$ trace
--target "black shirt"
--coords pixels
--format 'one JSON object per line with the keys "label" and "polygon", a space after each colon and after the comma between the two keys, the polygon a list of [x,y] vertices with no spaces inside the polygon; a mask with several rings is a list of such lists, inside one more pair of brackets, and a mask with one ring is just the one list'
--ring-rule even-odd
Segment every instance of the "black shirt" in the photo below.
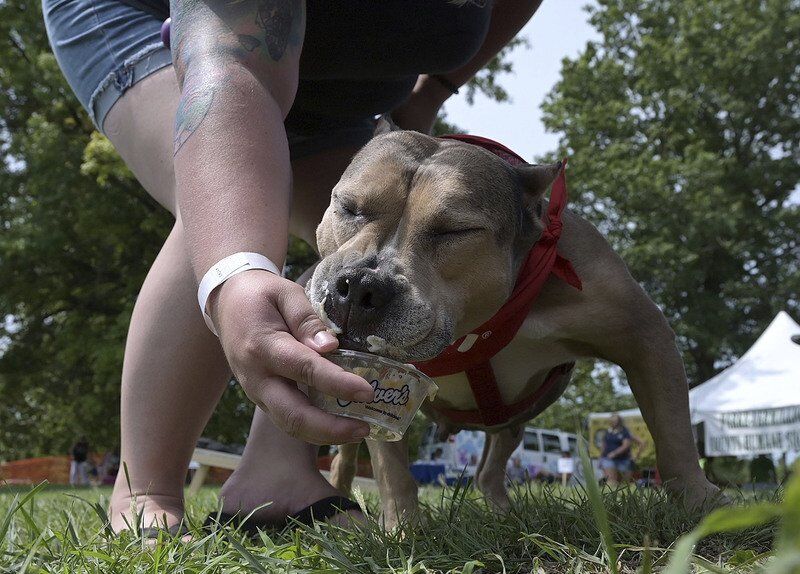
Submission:
{"label": "black shirt", "polygon": [[164,20],[168,18],[170,14],[169,2],[161,0],[123,0],[124,3]]}

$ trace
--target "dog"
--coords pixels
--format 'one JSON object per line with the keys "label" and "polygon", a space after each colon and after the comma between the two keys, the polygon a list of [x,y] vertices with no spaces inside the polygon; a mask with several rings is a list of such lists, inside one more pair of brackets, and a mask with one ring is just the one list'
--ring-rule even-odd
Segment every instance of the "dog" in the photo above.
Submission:
{"label": "dog", "polygon": [[[330,204],[315,234],[321,259],[305,289],[322,318],[337,330],[341,347],[375,352],[437,371],[434,358],[444,353],[457,360],[461,349],[493,333],[474,331],[508,306],[537,245],[555,243],[553,262],[529,308],[516,306],[518,329],[504,347],[468,373],[460,372],[435,377],[439,390],[433,402],[424,404],[423,411],[449,433],[465,428],[486,430],[487,440],[474,482],[490,504],[502,510],[510,507],[504,479],[507,460],[520,442],[524,424],[559,398],[569,381],[572,362],[579,358],[600,358],[622,367],[655,442],[659,471],[669,490],[684,497],[687,504],[696,507],[718,492],[701,471],[689,419],[687,379],[674,335],[663,314],[629,273],[626,266],[592,224],[544,197],[552,183],[563,176],[563,164],[535,165],[509,160],[506,148],[491,150],[472,141],[436,138],[415,132],[384,129],[356,155],[333,190]],[[380,494],[384,524],[391,528],[417,512],[417,487],[409,471],[407,443],[367,441]],[[349,493],[358,445],[342,445],[332,467],[334,486]],[[474,387],[476,374],[494,388]]]}

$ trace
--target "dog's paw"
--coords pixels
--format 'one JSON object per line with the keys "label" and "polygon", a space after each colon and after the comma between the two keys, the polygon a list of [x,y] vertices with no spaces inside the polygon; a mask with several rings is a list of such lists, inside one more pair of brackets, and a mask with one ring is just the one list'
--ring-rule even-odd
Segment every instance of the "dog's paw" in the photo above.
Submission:
{"label": "dog's paw", "polygon": [[704,478],[689,482],[681,482],[677,480],[667,482],[665,486],[670,494],[683,503],[688,510],[695,512],[708,513],[718,508],[732,504],[732,500],[717,487]]}

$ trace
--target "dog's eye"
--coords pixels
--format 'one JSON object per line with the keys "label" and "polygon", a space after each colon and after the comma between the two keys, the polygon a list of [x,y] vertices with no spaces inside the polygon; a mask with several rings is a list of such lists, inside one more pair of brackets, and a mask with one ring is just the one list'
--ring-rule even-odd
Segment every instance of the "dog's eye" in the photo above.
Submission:
{"label": "dog's eye", "polygon": [[345,216],[351,218],[358,218],[363,216],[359,209],[354,205],[350,203],[344,202],[339,202],[339,208],[340,212]]}
{"label": "dog's eye", "polygon": [[433,236],[438,239],[446,239],[448,240],[465,238],[479,233],[483,231],[483,228],[473,227],[475,228],[449,229],[436,230],[433,234]]}

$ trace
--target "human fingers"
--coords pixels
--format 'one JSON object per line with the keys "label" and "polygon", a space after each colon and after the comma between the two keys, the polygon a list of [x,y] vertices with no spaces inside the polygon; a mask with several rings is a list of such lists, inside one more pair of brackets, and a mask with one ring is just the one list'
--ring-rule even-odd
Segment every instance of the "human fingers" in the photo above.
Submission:
{"label": "human fingers", "polygon": [[369,435],[369,425],[365,422],[329,414],[311,405],[307,396],[296,388],[293,382],[277,376],[262,379],[254,390],[252,383],[248,395],[257,405],[268,413],[275,424],[291,436],[312,444],[338,444],[359,441]]}
{"label": "human fingers", "polygon": [[265,342],[263,350],[264,356],[263,363],[268,366],[271,373],[313,388],[323,393],[346,400],[365,402],[372,401],[375,391],[365,379],[347,371],[321,356],[315,351],[295,339],[292,334],[285,332],[274,332]]}

